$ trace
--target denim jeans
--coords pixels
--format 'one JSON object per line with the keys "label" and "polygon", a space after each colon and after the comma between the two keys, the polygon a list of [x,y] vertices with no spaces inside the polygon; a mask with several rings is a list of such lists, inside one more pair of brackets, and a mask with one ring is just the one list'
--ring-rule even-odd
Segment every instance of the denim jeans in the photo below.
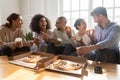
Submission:
{"label": "denim jeans", "polygon": [[115,50],[114,52],[114,50],[106,49],[101,49],[94,51],[85,55],[84,57],[85,57],[90,60],[97,61],[99,61],[109,63],[118,63],[119,61],[119,51]]}
{"label": "denim jeans", "polygon": [[65,46],[56,46],[52,41],[50,44],[49,42],[47,49],[47,53],[51,53],[56,55],[61,54],[63,53],[64,47]]}

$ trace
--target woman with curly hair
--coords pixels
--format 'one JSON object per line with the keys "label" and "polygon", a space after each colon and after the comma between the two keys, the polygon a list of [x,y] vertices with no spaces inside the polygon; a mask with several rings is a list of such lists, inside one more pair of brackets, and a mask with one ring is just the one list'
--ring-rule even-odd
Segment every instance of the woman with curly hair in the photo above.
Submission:
{"label": "woman with curly hair", "polygon": [[52,33],[50,30],[51,27],[50,24],[49,20],[43,15],[41,14],[37,14],[35,15],[34,15],[32,19],[30,24],[30,28],[33,32],[33,36],[35,39],[35,37],[39,38],[40,42],[39,46],[38,44],[37,46],[38,46],[40,51],[46,52],[47,46],[47,45],[51,39]]}

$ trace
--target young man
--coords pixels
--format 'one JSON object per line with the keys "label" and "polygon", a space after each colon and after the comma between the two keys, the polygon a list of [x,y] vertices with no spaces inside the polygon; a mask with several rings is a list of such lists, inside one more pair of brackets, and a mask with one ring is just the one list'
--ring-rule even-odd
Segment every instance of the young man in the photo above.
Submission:
{"label": "young man", "polygon": [[68,26],[66,26],[67,20],[65,17],[61,16],[62,17],[58,17],[56,21],[56,25],[55,23],[56,28],[54,29],[53,36],[53,42],[51,42],[48,46],[48,53],[59,54],[63,54],[64,49],[67,45],[71,44],[72,46],[72,42],[71,37],[73,36],[71,28]]}
{"label": "young man", "polygon": [[98,61],[107,62],[114,63],[118,63],[119,55],[119,49],[118,45],[120,38],[120,27],[119,25],[115,23],[110,21],[108,18],[106,9],[103,7],[99,7],[95,8],[91,13],[91,15],[94,19],[94,22],[98,23],[97,24],[94,31],[93,36],[93,43],[95,44],[88,46],[83,46],[78,48],[77,50],[77,54],[82,55],[83,55],[89,59]]}

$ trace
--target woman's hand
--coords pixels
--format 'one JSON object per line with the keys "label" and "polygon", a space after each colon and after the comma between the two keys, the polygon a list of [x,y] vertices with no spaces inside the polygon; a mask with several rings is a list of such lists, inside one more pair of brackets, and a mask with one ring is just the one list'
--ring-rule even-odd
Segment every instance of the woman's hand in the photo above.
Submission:
{"label": "woman's hand", "polygon": [[23,43],[22,38],[18,37],[20,38],[16,38],[15,41],[15,43],[16,47],[20,48],[23,47]]}
{"label": "woman's hand", "polygon": [[45,41],[48,42],[50,40],[49,36],[44,32],[42,31],[39,33],[41,33]]}
{"label": "woman's hand", "polygon": [[40,41],[36,36],[33,41],[33,43],[36,43],[34,44],[39,45],[39,41]]}
{"label": "woman's hand", "polygon": [[91,40],[93,40],[94,36],[94,29],[90,29],[92,30],[87,30],[87,33]]}

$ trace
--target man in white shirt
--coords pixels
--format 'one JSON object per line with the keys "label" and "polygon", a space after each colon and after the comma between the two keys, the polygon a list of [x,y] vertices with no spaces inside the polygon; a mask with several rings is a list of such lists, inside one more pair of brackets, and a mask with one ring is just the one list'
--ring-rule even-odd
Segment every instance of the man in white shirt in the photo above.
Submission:
{"label": "man in white shirt", "polygon": [[54,29],[53,36],[53,42],[51,42],[48,46],[48,51],[46,52],[50,53],[57,54],[62,54],[66,45],[69,44],[74,45],[73,40],[72,42],[71,38],[73,35],[71,28],[68,26],[66,26],[67,21],[65,17],[62,16],[57,18],[55,26],[58,28]]}

